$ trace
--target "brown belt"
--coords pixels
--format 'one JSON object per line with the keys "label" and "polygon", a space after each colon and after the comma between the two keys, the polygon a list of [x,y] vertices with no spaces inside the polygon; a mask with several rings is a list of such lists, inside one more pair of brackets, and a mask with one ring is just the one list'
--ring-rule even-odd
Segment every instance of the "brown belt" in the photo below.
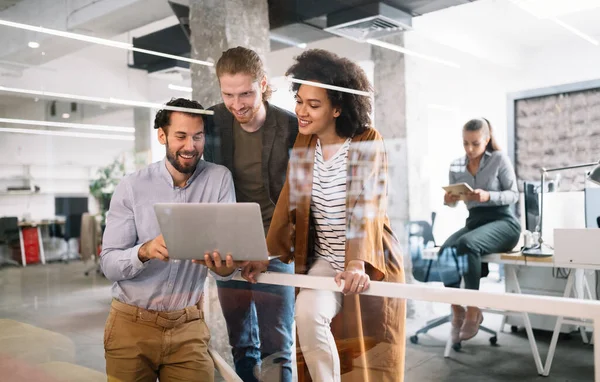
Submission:
{"label": "brown belt", "polygon": [[200,319],[204,319],[202,308],[203,299],[202,296],[200,300],[196,305],[187,307],[183,309],[175,311],[156,311],[144,309],[139,307],[123,303],[115,299],[112,300],[111,307],[118,311],[132,316],[133,321],[140,321],[149,323],[153,323],[161,327],[169,329],[174,328],[184,323]]}

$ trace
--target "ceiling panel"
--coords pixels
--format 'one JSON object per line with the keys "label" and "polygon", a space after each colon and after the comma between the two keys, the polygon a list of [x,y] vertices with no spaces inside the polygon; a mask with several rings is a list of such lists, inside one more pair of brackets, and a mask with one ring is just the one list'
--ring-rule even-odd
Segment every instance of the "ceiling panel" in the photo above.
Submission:
{"label": "ceiling panel", "polygon": [[2,11],[18,3],[23,0],[0,0],[0,11]]}

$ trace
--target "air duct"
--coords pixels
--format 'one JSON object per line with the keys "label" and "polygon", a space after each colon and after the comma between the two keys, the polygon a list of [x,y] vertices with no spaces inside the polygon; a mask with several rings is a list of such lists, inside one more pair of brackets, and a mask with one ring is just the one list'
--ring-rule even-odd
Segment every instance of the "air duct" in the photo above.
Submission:
{"label": "air duct", "polygon": [[378,39],[412,29],[412,16],[407,13],[383,3],[373,3],[332,13],[327,16],[327,26],[324,30],[333,34],[360,42],[364,42],[369,39]]}

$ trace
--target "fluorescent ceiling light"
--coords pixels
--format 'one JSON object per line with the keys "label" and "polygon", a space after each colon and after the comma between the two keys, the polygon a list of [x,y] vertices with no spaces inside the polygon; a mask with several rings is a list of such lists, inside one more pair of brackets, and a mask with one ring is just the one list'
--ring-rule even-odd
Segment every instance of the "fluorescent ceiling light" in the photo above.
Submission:
{"label": "fluorescent ceiling light", "polygon": [[313,86],[322,88],[327,89],[338,91],[354,94],[370,97],[371,93],[363,91],[348,88],[325,84],[317,82],[310,81],[297,79],[288,75],[287,79],[291,82]]}
{"label": "fluorescent ceiling light", "polygon": [[214,66],[214,64],[210,62],[183,57],[134,47],[131,43],[127,43],[80,34],[41,27],[26,24],[18,23],[0,19],[0,25],[26,30],[77,40],[115,48],[123,49],[162,57],[169,58],[192,63],[209,66]]}
{"label": "fluorescent ceiling light", "polygon": [[97,131],[103,131],[122,132],[131,133],[135,132],[135,128],[131,127],[111,126],[105,125],[83,124],[76,123],[56,122],[47,121],[31,120],[16,119],[4,118],[0,118],[0,123],[19,124],[23,125],[36,126],[58,127]]}
{"label": "fluorescent ceiling light", "polygon": [[133,141],[135,136],[131,135],[125,135],[103,134],[59,131],[39,130],[12,128],[0,127],[0,133],[13,133],[28,134],[39,135],[54,136],[73,137],[80,138],[103,139],[116,140]]}
{"label": "fluorescent ceiling light", "polygon": [[190,93],[194,90],[190,87],[180,86],[172,84],[169,84],[168,87],[169,89],[174,90],[186,92]]}
{"label": "fluorescent ceiling light", "polygon": [[556,15],[566,14],[598,7],[598,2],[593,3],[585,0],[571,0],[567,1],[547,0],[542,2],[539,0],[510,0],[523,10],[537,18],[551,21],[562,27],[572,33],[596,46],[600,45],[599,41],[567,23],[557,18]]}
{"label": "fluorescent ceiling light", "polygon": [[39,43],[34,41],[30,41],[28,44],[28,48],[29,47],[33,49],[36,49],[40,47],[40,44]]}
{"label": "fluorescent ceiling light", "polygon": [[600,2],[597,0],[519,0],[510,0],[514,3],[528,12],[539,18],[548,18],[557,17],[565,15],[597,8],[600,7]]}
{"label": "fluorescent ceiling light", "polygon": [[270,34],[270,39],[277,42],[290,46],[299,47],[297,48],[305,49],[307,46],[307,44],[302,42],[297,41],[283,37],[279,35],[274,34]]}
{"label": "fluorescent ceiling light", "polygon": [[600,44],[599,41],[568,24],[556,18],[551,18],[550,20],[554,21],[555,23],[574,34],[583,39],[597,46]]}
{"label": "fluorescent ceiling light", "polygon": [[128,106],[177,111],[196,114],[214,115],[214,112],[210,110],[200,109],[195,109],[179,107],[167,106],[163,104],[120,99],[114,98],[106,98],[86,96],[63,93],[51,92],[0,86],[0,91],[39,96],[43,96],[49,98],[59,98],[72,100],[92,102],[104,104],[124,105]]}
{"label": "fluorescent ceiling light", "polygon": [[368,39],[366,42],[373,45],[392,50],[408,55],[420,58],[441,64],[455,68],[460,68],[460,65],[456,63],[427,55],[415,52],[398,45],[392,44],[378,40],[374,39]]}

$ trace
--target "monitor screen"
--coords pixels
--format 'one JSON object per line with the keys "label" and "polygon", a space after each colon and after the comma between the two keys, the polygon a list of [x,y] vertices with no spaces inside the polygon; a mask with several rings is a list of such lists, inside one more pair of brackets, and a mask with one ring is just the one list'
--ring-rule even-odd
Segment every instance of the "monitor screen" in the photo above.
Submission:
{"label": "monitor screen", "polygon": [[55,197],[55,215],[58,216],[80,215],[88,211],[88,197]]}
{"label": "monitor screen", "polygon": [[540,211],[538,194],[539,190],[539,184],[537,185],[533,183],[525,182],[524,187],[524,197],[525,229],[531,232],[535,231],[539,221]]}
{"label": "monitor screen", "polygon": [[600,228],[600,188],[585,188],[585,208],[586,228]]}

